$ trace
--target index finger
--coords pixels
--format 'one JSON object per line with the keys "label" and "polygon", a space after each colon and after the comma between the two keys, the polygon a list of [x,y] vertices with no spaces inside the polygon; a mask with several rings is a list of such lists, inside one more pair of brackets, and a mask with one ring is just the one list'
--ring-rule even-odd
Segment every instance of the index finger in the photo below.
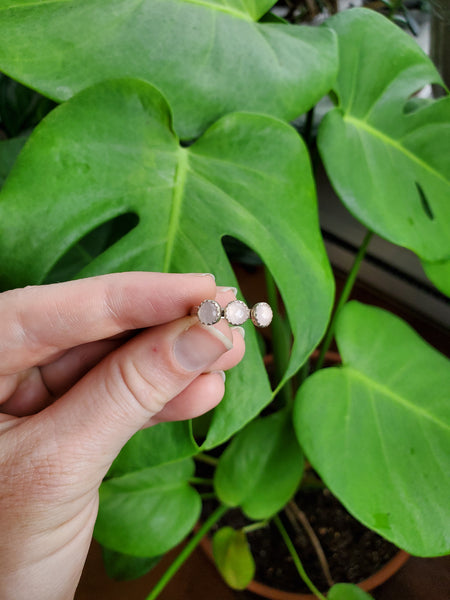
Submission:
{"label": "index finger", "polygon": [[57,353],[79,345],[113,336],[127,330],[138,329],[165,323],[186,316],[192,307],[206,298],[214,298],[217,289],[212,275],[151,273],[147,272],[129,272],[105,275],[62,283],[30,287],[8,291],[0,294],[0,321],[1,325],[0,352],[1,374],[8,375],[41,363]]}

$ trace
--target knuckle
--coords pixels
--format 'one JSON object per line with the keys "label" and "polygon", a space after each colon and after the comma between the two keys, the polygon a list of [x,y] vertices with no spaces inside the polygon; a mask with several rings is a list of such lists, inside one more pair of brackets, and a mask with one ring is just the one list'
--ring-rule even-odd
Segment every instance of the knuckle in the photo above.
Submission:
{"label": "knuckle", "polygon": [[120,404],[124,403],[125,409],[129,408],[130,401],[144,411],[149,418],[162,410],[168,399],[168,394],[160,376],[155,382],[138,361],[129,356],[124,359],[119,359],[111,361],[111,377],[107,378],[110,388],[109,392],[111,396],[117,398]]}

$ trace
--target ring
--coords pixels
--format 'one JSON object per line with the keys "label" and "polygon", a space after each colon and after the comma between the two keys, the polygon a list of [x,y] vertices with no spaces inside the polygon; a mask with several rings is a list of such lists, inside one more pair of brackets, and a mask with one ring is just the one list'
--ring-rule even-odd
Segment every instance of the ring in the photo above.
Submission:
{"label": "ring", "polygon": [[221,318],[225,318],[230,325],[237,326],[241,325],[250,318],[255,326],[262,328],[269,327],[273,317],[273,312],[269,304],[265,302],[258,302],[250,309],[243,301],[237,300],[231,301],[223,310],[217,301],[209,299],[203,301],[200,305],[193,308],[190,314],[196,315],[201,323],[205,325],[213,325],[218,322]]}

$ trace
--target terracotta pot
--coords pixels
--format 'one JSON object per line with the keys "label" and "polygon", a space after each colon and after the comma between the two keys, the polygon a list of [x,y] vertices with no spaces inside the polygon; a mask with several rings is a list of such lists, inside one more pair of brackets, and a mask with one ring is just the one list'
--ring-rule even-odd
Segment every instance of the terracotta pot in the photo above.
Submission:
{"label": "terracotta pot", "polygon": [[[386,581],[396,573],[405,563],[408,559],[410,555],[401,549],[396,555],[377,572],[357,585],[363,590],[368,592],[374,589]],[[256,581],[252,581],[247,588],[251,592],[269,600],[316,600],[316,596],[311,594],[307,594],[283,591],[266,585]],[[211,539],[206,536],[199,542],[202,548],[210,560],[214,563]]]}
{"label": "terracotta pot", "polygon": [[[362,589],[368,592],[374,589],[383,583],[395,574],[405,563],[408,559],[410,555],[401,549],[388,563],[387,563],[377,572],[365,580],[356,585]],[[309,594],[304,594],[288,592],[276,589],[260,583],[256,581],[252,581],[247,588],[254,593],[270,600],[315,600],[316,596]]]}

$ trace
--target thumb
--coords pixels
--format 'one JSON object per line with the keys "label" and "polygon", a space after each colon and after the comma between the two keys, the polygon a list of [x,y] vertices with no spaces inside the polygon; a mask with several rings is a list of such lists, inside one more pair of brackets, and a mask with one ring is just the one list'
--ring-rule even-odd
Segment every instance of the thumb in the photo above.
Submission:
{"label": "thumb", "polygon": [[141,428],[171,400],[183,391],[192,381],[232,347],[231,332],[228,326],[207,327],[199,324],[197,317],[187,317],[176,321],[146,330],[109,355],[55,403],[36,416],[51,417],[53,430],[58,438],[58,447],[68,450],[72,459],[90,464],[99,462],[106,471],[121,448],[135,432]]}

